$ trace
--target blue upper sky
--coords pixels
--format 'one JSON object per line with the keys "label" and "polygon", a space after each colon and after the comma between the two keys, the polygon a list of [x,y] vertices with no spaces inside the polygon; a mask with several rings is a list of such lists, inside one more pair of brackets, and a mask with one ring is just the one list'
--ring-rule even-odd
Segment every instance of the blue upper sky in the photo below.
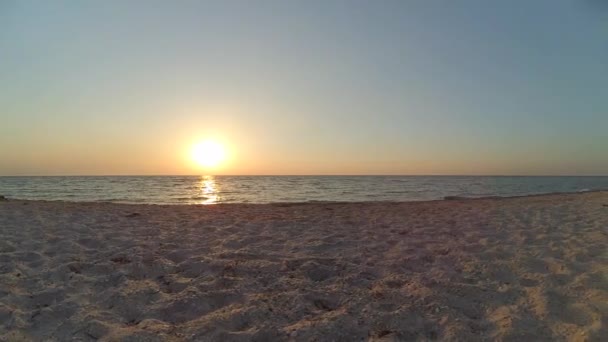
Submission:
{"label": "blue upper sky", "polygon": [[133,1],[2,1],[0,8],[0,175],[25,174],[176,174],[197,172],[183,155],[195,140],[210,137],[230,146],[231,158],[217,173],[244,174],[608,174],[608,6],[599,0],[493,1]]}

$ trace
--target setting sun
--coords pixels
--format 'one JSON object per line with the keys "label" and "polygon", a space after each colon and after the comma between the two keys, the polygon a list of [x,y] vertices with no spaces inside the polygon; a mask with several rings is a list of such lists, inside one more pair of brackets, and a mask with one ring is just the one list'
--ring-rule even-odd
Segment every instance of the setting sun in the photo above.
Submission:
{"label": "setting sun", "polygon": [[219,143],[215,141],[211,140],[205,140],[207,141],[200,142],[194,145],[192,149],[192,158],[198,165],[206,167],[214,167],[218,166],[221,162],[225,160],[226,154],[224,147]]}

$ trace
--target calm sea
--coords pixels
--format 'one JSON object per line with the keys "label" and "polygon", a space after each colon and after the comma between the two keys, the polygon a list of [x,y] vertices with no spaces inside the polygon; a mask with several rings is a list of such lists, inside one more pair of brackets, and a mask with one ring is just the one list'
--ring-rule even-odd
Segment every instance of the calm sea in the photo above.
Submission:
{"label": "calm sea", "polygon": [[448,196],[480,197],[485,196],[509,196],[561,192],[575,192],[593,190],[608,190],[608,177],[524,177],[464,176],[105,176],[101,177],[87,176],[71,176],[67,177],[0,177],[0,194],[9,198],[26,199],[79,201],[103,201],[127,203],[183,204],[246,203],[333,201],[409,201],[439,199]]}

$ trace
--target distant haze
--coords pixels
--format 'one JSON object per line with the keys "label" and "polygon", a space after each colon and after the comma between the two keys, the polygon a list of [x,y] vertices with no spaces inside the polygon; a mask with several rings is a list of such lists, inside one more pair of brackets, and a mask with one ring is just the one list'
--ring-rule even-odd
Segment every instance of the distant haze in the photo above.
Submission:
{"label": "distant haze", "polygon": [[[0,1],[0,175],[243,174],[393,174],[608,175],[608,8],[597,1],[548,0],[542,1],[128,1],[6,1]],[[200,169],[188,157],[191,146],[202,139],[213,139],[227,146],[228,159],[215,169]]]}

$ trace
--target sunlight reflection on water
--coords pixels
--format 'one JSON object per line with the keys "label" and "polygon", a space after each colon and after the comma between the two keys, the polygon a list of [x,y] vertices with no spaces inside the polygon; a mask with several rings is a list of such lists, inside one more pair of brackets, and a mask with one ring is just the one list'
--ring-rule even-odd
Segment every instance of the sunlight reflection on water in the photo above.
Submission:
{"label": "sunlight reflection on water", "polygon": [[201,194],[200,201],[197,202],[197,204],[204,204],[206,205],[211,204],[215,204],[221,201],[219,195],[220,191],[217,186],[214,176],[201,176],[200,187]]}

